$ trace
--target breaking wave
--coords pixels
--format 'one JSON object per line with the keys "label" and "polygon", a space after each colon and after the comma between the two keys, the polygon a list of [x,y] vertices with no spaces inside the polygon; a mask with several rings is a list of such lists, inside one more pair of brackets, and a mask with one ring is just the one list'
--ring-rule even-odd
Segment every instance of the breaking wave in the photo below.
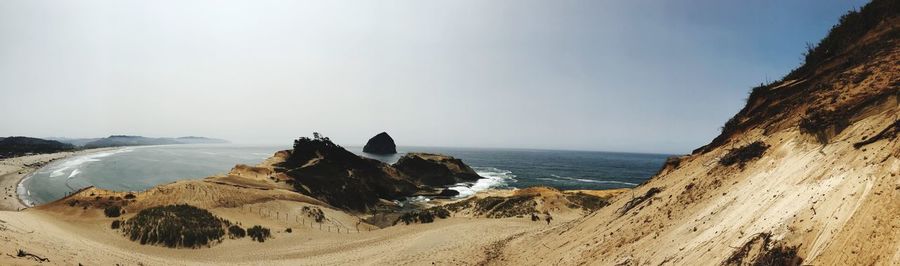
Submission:
{"label": "breaking wave", "polygon": [[581,178],[577,178],[562,176],[551,174],[552,178],[541,178],[547,180],[565,181],[580,182],[585,183],[608,184],[618,184],[632,186],[637,186],[638,184],[627,182],[622,181],[606,180],[598,180]]}
{"label": "breaking wave", "polygon": [[34,202],[31,198],[31,192],[25,187],[25,183],[37,173],[41,172],[43,173],[50,172],[49,177],[53,178],[68,175],[64,178],[67,181],[79,175],[82,172],[78,169],[83,165],[93,162],[97,162],[102,160],[102,158],[121,153],[129,152],[133,151],[135,147],[127,147],[104,152],[92,153],[66,159],[58,163],[51,164],[42,169],[30,174],[17,183],[17,193],[22,202],[27,206],[34,206]]}
{"label": "breaking wave", "polygon": [[510,171],[491,167],[473,167],[477,174],[483,177],[475,182],[460,183],[448,188],[458,191],[460,193],[457,197],[468,197],[473,195],[480,191],[482,191],[493,188],[501,188],[509,186],[509,183],[513,183],[517,181],[514,174]]}

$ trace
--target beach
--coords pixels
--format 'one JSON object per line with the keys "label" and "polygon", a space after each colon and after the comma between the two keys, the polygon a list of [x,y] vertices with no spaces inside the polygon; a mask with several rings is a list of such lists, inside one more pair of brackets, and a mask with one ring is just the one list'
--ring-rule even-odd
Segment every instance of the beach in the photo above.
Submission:
{"label": "beach", "polygon": [[93,149],[70,152],[64,152],[45,154],[41,154],[9,158],[0,161],[0,187],[2,187],[2,201],[0,201],[0,210],[5,211],[16,211],[29,207],[18,197],[17,188],[21,180],[30,174],[53,161],[74,156],[106,151],[116,149],[114,148],[101,148],[99,149]]}

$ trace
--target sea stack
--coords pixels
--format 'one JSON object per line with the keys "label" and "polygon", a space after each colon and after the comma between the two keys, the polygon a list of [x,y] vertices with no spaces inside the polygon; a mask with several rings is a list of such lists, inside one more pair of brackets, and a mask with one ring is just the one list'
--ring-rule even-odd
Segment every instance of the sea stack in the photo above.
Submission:
{"label": "sea stack", "polygon": [[385,132],[381,132],[368,140],[367,144],[363,147],[363,152],[375,154],[397,154],[396,147],[394,140]]}

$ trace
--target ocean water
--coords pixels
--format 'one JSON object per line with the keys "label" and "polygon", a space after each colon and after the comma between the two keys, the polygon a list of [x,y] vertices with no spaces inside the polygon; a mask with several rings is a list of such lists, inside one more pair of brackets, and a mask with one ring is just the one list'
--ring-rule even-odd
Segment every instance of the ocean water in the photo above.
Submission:
{"label": "ocean water", "polygon": [[[278,151],[291,148],[287,146],[254,146],[227,144],[200,144],[130,147],[69,158],[51,163],[25,178],[19,185],[18,192],[24,201],[31,205],[38,205],[58,199],[78,189],[93,185],[101,188],[122,191],[140,191],[162,184],[184,179],[196,179],[227,172],[236,164],[256,164]],[[396,162],[405,152],[426,152],[447,154],[461,159],[485,178],[472,183],[458,184],[450,187],[461,192],[461,196],[467,196],[488,188],[528,187],[541,185],[565,189],[603,189],[633,187],[649,178],[662,166],[667,155],[576,151],[426,147],[398,147],[398,155],[383,156],[361,153],[362,147],[348,146],[348,150],[361,155],[391,163]]]}

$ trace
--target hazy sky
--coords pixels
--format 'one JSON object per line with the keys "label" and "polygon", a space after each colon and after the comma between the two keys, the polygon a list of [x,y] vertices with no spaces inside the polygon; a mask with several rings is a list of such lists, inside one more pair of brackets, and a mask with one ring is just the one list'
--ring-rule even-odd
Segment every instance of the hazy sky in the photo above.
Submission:
{"label": "hazy sky", "polygon": [[798,65],[806,42],[818,42],[845,11],[863,5],[862,1],[835,0],[779,1],[521,1],[257,1],[4,1],[0,4],[0,135],[91,137],[115,134],[132,134],[157,137],[195,135],[224,138],[239,143],[289,144],[292,138],[319,131],[342,145],[362,144],[377,132],[387,131],[402,145],[535,148],[672,153],[687,153],[713,139],[723,123],[741,108],[751,86],[779,78]]}

